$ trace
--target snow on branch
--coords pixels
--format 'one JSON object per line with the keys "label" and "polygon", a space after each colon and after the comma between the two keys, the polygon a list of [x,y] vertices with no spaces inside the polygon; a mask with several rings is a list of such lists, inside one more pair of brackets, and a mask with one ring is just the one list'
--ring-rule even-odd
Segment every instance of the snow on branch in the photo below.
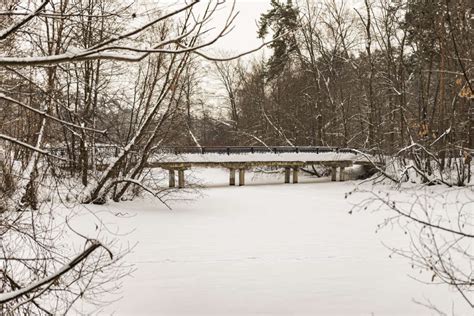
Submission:
{"label": "snow on branch", "polygon": [[[191,8],[199,2],[199,0],[195,0],[187,5],[162,16],[160,16],[143,25],[132,30],[110,38],[99,43],[89,48],[74,52],[70,51],[62,54],[46,56],[12,57],[8,56],[0,56],[0,65],[7,66],[33,66],[53,64],[58,64],[68,62],[73,62],[104,59],[131,62],[136,62],[140,61],[153,52],[158,52],[153,50],[144,52],[143,54],[127,55],[115,52],[111,52],[111,50],[124,49],[128,48],[121,46],[109,46],[121,40],[127,39],[148,29],[152,26],[160,22],[168,19],[178,14]],[[179,41],[183,37],[181,36],[170,40],[166,40],[154,46],[155,50],[168,44]],[[183,53],[184,51],[176,52],[172,50],[160,50],[161,53]]]}
{"label": "snow on branch", "polygon": [[171,207],[158,195],[161,193],[160,191],[156,192],[152,189],[148,187],[143,183],[138,180],[130,178],[122,178],[124,179],[119,179],[114,181],[111,183],[106,191],[108,191],[112,189],[115,184],[127,182],[139,187],[150,194],[156,198],[170,210],[171,210]]}
{"label": "snow on branch", "polygon": [[21,102],[15,99],[11,98],[0,92],[0,99],[2,99],[18,105],[38,114],[48,119],[50,119],[65,125],[80,129],[94,132],[102,134],[106,134],[106,131],[100,131],[95,129],[82,126],[72,123],[68,122],[56,117],[51,115],[44,111],[35,108]]}
{"label": "snow on branch", "polygon": [[[206,59],[214,61],[227,61],[239,58],[257,51],[266,46],[275,40],[268,41],[253,49],[234,56],[221,58],[209,56],[203,52],[198,50],[212,45],[220,38],[226,35],[232,29],[232,25],[238,15],[234,11],[235,2],[224,25],[218,34],[210,40],[202,44],[194,46],[188,46],[180,42],[191,35],[198,25],[202,25],[209,20],[216,8],[214,8],[200,21],[196,21],[189,31],[177,37],[163,41],[150,48],[131,47],[123,45],[111,45],[117,42],[142,32],[158,22],[165,20],[194,6],[200,0],[195,0],[189,4],[168,14],[157,18],[129,32],[110,38],[87,49],[76,51],[71,51],[56,55],[44,56],[15,57],[5,56],[0,56],[0,65],[7,66],[35,66],[94,60],[111,60],[127,62],[139,62],[148,56],[153,53],[180,54],[191,52]],[[163,47],[170,44],[176,44],[181,49],[164,49]],[[118,51],[128,51],[136,53],[134,54],[123,54]],[[222,2],[218,2],[216,6],[222,4]]]}
{"label": "snow on branch", "polygon": [[[10,292],[0,294],[0,304],[4,304],[33,292],[40,290],[45,286],[49,286],[50,285],[57,280],[62,276],[71,270],[76,266],[82,262],[98,248],[103,246],[101,243],[93,239],[90,246],[88,247],[60,269],[53,274],[38,281],[20,289]],[[112,258],[112,255],[109,251],[109,253]]]}
{"label": "snow on branch", "polygon": [[0,32],[0,40],[5,40],[8,36],[16,31],[29,21],[35,17],[39,12],[43,10],[46,5],[51,1],[49,0],[45,0],[35,11],[25,17],[25,18],[9,27],[1,31]]}
{"label": "snow on branch", "polygon": [[67,162],[68,160],[64,158],[57,156],[51,154],[45,150],[42,149],[29,144],[21,141],[13,137],[0,133],[0,139],[19,145],[26,148],[44,155],[49,156],[53,158]]}

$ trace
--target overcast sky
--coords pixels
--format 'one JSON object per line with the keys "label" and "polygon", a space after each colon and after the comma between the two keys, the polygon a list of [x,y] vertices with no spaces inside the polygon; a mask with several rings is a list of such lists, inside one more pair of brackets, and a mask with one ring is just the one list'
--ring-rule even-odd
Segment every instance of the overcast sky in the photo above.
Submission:
{"label": "overcast sky", "polygon": [[[236,5],[236,11],[240,11],[235,22],[235,27],[233,31],[217,43],[215,48],[236,51],[242,51],[249,50],[258,46],[263,42],[257,38],[257,23],[261,14],[266,12],[270,7],[270,0],[237,0]],[[225,16],[223,14],[218,17]]]}
{"label": "overcast sky", "polygon": [[[269,10],[271,0],[236,0],[235,8],[235,12],[239,12],[234,24],[234,30],[222,38],[212,46],[212,50],[210,49],[205,51],[227,51],[236,53],[250,50],[262,45],[262,40],[257,38],[257,23],[261,14]],[[226,0],[226,2],[213,16],[213,20],[207,27],[214,27],[214,33],[221,30],[231,9],[232,4],[232,0]],[[184,5],[185,1],[169,0],[159,0],[159,4],[161,8],[168,12]],[[139,0],[135,3],[143,8],[148,6],[152,7],[156,7],[156,0]],[[208,3],[207,1],[203,1],[194,7],[196,15],[202,11]],[[207,35],[211,38],[212,34]]]}

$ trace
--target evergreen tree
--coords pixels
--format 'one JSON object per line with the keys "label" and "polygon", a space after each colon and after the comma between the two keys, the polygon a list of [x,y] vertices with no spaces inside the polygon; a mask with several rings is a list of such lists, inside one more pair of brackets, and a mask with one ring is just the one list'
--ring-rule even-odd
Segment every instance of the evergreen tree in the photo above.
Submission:
{"label": "evergreen tree", "polygon": [[273,42],[269,45],[273,50],[273,55],[269,60],[267,66],[267,77],[270,79],[281,73],[288,64],[290,60],[290,54],[297,50],[297,41],[293,32],[298,28],[298,11],[297,7],[293,5],[292,0],[287,0],[285,5],[278,0],[272,0],[271,3],[272,8],[265,14],[261,15],[259,24],[258,37],[262,39],[271,32],[273,33]]}

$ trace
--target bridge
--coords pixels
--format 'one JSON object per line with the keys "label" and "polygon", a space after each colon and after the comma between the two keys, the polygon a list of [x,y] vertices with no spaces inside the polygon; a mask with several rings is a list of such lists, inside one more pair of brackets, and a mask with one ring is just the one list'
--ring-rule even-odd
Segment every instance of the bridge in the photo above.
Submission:
{"label": "bridge", "polygon": [[[256,167],[271,167],[284,169],[284,183],[298,183],[299,172],[304,166],[315,165],[320,165],[331,168],[331,181],[336,181],[339,174],[339,181],[344,181],[344,169],[356,165],[373,167],[373,162],[369,161],[368,156],[356,150],[348,148],[313,146],[274,146],[270,147],[260,146],[245,147],[241,146],[213,146],[209,147],[158,147],[148,159],[146,166],[150,168],[161,168],[169,171],[169,188],[185,188],[185,171],[193,167],[222,168],[229,170],[229,185],[234,186],[237,182],[236,174],[238,173],[238,186],[245,186],[245,176],[246,170]],[[101,144],[87,149],[95,153],[88,155],[91,161],[88,161],[91,167],[94,163],[98,170],[106,168],[110,162],[110,158],[117,157],[122,149],[118,146],[114,145]],[[54,156],[64,157],[66,153],[65,148],[57,147],[48,149]],[[131,151],[131,157],[140,157],[140,152]]]}
{"label": "bridge", "polygon": [[306,146],[292,147],[288,146],[268,147],[242,147],[238,146],[230,147],[162,147],[149,159],[148,166],[152,168],[162,168],[169,171],[169,188],[176,188],[176,173],[178,178],[178,188],[185,188],[185,176],[184,171],[193,167],[224,168],[229,170],[229,185],[236,186],[236,175],[238,171],[238,186],[245,185],[245,171],[254,167],[271,167],[284,169],[284,183],[298,183],[299,172],[302,167],[310,165],[321,165],[331,168],[331,180],[336,182],[339,173],[339,180],[344,182],[344,169],[354,165],[373,166],[372,162],[368,160],[366,156],[356,150],[347,148]]}

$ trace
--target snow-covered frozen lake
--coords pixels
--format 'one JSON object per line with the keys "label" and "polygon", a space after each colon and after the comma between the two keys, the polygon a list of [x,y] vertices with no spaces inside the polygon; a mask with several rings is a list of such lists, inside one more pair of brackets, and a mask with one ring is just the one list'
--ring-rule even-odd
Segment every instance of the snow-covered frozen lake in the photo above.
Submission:
{"label": "snow-covered frozen lake", "polygon": [[[153,198],[93,208],[124,212],[134,216],[114,222],[123,231],[134,229],[129,235],[118,237],[124,242],[139,242],[132,254],[128,255],[127,262],[135,264],[136,270],[131,277],[125,278],[121,294],[124,298],[107,307],[100,313],[122,315],[391,315],[436,315],[432,311],[412,301],[429,301],[449,312],[453,310],[456,315],[467,315],[471,312],[455,292],[444,287],[422,284],[409,276],[414,276],[428,282],[431,276],[412,269],[407,259],[396,257],[389,258],[390,252],[381,242],[394,247],[406,244],[405,236],[397,229],[386,228],[375,234],[376,227],[387,214],[363,212],[348,214],[352,203],[358,198],[344,199],[344,194],[354,187],[355,181],[331,182],[327,179],[311,179],[303,177],[300,184],[282,184],[283,177],[266,176],[252,179],[250,173],[245,187],[227,187],[228,175],[224,170],[198,170],[195,175],[210,186],[201,191],[202,195],[190,194],[195,200],[172,203],[173,211],[168,210]],[[95,225],[92,220],[82,225]]]}

